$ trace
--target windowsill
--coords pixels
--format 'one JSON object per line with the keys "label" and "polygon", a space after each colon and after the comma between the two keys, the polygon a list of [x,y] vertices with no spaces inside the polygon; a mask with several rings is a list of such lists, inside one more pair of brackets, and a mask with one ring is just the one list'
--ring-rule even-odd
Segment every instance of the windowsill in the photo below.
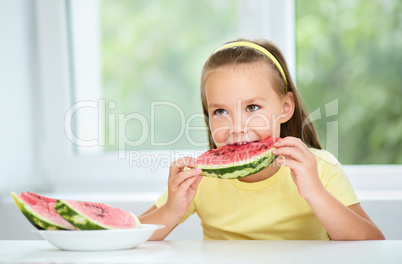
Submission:
{"label": "windowsill", "polygon": [[[151,203],[155,202],[157,198],[162,194],[160,193],[151,192],[137,193],[128,193],[124,192],[120,193],[96,192],[91,193],[79,192],[58,192],[56,193],[40,193],[42,195],[53,198],[59,198],[75,200],[88,201],[106,203],[136,203],[140,202]],[[402,200],[402,190],[356,190],[356,194],[361,201],[386,200]],[[4,195],[0,200],[2,204],[11,203],[15,203],[10,195]]]}

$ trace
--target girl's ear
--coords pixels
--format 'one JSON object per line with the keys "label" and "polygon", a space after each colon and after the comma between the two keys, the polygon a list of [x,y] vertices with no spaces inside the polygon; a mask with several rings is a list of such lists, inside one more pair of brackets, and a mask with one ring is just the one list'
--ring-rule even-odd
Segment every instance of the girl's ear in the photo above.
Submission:
{"label": "girl's ear", "polygon": [[280,123],[284,123],[288,121],[293,115],[295,107],[295,104],[293,94],[292,92],[287,92],[283,100],[282,112],[282,116],[280,120]]}

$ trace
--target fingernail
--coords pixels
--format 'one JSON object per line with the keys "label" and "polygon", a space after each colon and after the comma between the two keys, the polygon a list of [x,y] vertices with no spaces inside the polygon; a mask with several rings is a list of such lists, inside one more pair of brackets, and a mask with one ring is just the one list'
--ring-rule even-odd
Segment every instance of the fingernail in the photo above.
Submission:
{"label": "fingernail", "polygon": [[284,166],[286,162],[285,157],[282,155],[280,155],[276,160],[277,164],[281,166]]}
{"label": "fingernail", "polygon": [[273,154],[277,154],[277,149],[273,149],[272,153],[273,151]]}
{"label": "fingernail", "polygon": [[196,170],[197,173],[201,173],[202,171],[202,169],[198,168]]}

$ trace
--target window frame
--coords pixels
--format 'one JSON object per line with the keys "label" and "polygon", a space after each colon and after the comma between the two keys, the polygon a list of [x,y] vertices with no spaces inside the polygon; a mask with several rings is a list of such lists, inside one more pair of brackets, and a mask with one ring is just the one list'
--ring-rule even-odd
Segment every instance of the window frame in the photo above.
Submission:
{"label": "window frame", "polygon": [[[169,166],[160,167],[155,170],[151,167],[137,166],[129,166],[128,151],[125,159],[118,158],[116,153],[96,153],[85,155],[78,155],[74,149],[74,144],[69,141],[64,128],[67,109],[72,106],[71,81],[71,71],[69,59],[69,44],[67,28],[66,1],[43,0],[35,2],[38,46],[38,61],[41,109],[43,109],[39,124],[41,131],[38,139],[39,143],[39,166],[42,173],[45,186],[50,186],[51,190],[60,192],[69,191],[119,191],[142,192],[161,192],[166,186]],[[262,36],[275,42],[282,50],[288,62],[291,74],[295,77],[295,24],[294,0],[279,1],[271,0],[267,1],[261,0],[239,0],[239,29],[240,35],[252,38]],[[393,190],[402,189],[402,165],[343,165],[355,189],[368,190]],[[170,151],[142,151],[140,155],[161,155],[174,158],[176,154],[194,156],[198,154],[193,151],[178,151],[174,153]],[[260,12],[251,21],[247,18],[254,12]]]}

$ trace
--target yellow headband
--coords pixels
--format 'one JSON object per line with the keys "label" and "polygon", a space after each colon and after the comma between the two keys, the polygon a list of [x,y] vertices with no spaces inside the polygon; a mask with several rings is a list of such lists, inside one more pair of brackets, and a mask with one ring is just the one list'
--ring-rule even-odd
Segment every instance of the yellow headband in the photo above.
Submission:
{"label": "yellow headband", "polygon": [[236,47],[243,46],[252,48],[262,53],[271,59],[271,60],[276,66],[279,70],[287,86],[287,81],[286,76],[282,67],[276,58],[267,50],[261,46],[251,42],[243,41],[237,41],[239,42],[234,42],[226,44],[220,47],[216,50],[213,52],[215,53],[224,49],[226,49],[232,47]]}

